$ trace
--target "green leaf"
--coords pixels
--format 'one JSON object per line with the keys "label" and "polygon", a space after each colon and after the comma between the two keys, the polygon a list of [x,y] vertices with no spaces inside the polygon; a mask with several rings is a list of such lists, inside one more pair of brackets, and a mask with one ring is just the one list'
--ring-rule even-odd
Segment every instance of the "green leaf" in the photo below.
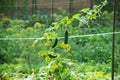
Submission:
{"label": "green leaf", "polygon": [[82,12],[86,13],[91,9],[89,8],[85,8],[79,11]]}
{"label": "green leaf", "polygon": [[74,15],[73,14],[72,19],[74,19],[78,18],[82,15],[78,13]]}
{"label": "green leaf", "polygon": [[96,19],[97,18],[96,14],[90,14],[92,15],[88,15],[87,18],[93,20],[91,19]]}
{"label": "green leaf", "polygon": [[39,40],[35,40],[32,45],[32,47],[35,47],[36,43],[37,44]]}
{"label": "green leaf", "polygon": [[55,72],[55,70],[57,70],[59,68],[57,64],[53,64],[50,68],[50,72]]}
{"label": "green leaf", "polygon": [[56,38],[57,36],[58,35],[54,32],[47,32],[49,33],[44,33],[44,37],[48,39],[48,40],[52,38]]}

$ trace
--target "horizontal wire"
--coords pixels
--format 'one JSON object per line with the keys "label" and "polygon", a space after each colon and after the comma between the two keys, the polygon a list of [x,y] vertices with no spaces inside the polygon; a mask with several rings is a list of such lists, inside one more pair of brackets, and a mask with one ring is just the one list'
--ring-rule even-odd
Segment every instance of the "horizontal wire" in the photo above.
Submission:
{"label": "horizontal wire", "polygon": [[[114,34],[120,34],[120,32],[111,32],[107,33],[103,33],[95,34],[81,35],[74,36],[70,36],[67,38],[73,38],[86,37],[99,36],[109,35]],[[0,40],[46,40],[47,38],[42,37],[40,38],[0,38]],[[63,39],[65,37],[56,37],[59,39]],[[52,38],[50,39],[54,39],[56,38]]]}

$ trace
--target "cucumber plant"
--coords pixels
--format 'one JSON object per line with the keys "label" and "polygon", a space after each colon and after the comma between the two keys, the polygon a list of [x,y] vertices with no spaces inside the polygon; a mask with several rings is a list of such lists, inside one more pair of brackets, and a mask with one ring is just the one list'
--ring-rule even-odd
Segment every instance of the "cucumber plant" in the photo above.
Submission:
{"label": "cucumber plant", "polygon": [[[58,39],[60,38],[56,37],[60,35],[57,32],[62,26],[65,32],[64,37],[64,42],[61,42],[60,46],[64,46],[62,47],[68,50],[69,53],[70,49],[70,45],[68,43],[68,33],[71,27],[72,27],[72,23],[77,19],[79,22],[78,28],[79,27],[80,27],[84,25],[87,25],[89,28],[89,22],[98,18],[96,17],[99,17],[102,9],[107,3],[107,0],[106,0],[103,2],[99,5],[96,5],[92,8],[94,9],[86,8],[85,8],[81,10],[76,14],[75,14],[71,17],[70,18],[67,16],[62,19],[61,20],[57,22],[53,22],[51,27],[55,26],[55,29],[50,31],[46,31],[44,35],[45,38],[50,41],[50,39],[55,39],[55,41],[52,46],[52,50],[50,47],[48,51],[44,51],[39,53],[39,55],[40,55],[45,58],[45,60],[48,64],[46,76],[45,80],[49,80],[47,79],[54,80],[52,79],[59,80],[78,80],[78,79],[73,77],[76,77],[72,75],[71,72],[71,68],[67,66],[66,66],[69,62],[73,62],[69,60],[71,59],[67,59],[63,57],[65,56],[61,56],[60,53],[55,51],[55,48],[58,43]],[[65,61],[65,65],[64,63]],[[52,40],[51,41],[52,43]]]}

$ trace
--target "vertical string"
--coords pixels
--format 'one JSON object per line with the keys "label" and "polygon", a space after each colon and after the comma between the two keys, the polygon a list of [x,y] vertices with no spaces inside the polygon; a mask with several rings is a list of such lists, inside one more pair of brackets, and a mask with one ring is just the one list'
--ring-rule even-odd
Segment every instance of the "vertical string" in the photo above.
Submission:
{"label": "vertical string", "polygon": [[18,8],[17,4],[18,6],[17,1],[17,0],[15,2],[15,18],[19,18],[18,17],[17,13],[18,15],[18,10],[17,12]]}
{"label": "vertical string", "polygon": [[116,0],[114,0],[113,9],[114,13],[113,14],[113,29],[112,42],[112,71],[111,75],[112,73],[112,78],[110,79],[114,80],[114,61],[115,55],[114,57],[115,51],[115,32],[114,34],[115,30],[115,25],[116,13]]}
{"label": "vertical string", "polygon": [[52,0],[51,3],[51,15],[53,19],[54,7],[54,0]]}
{"label": "vertical string", "polygon": [[35,0],[35,12],[37,15],[37,0]]}
{"label": "vertical string", "polygon": [[32,0],[32,14],[35,14],[37,9],[37,0]]}
{"label": "vertical string", "polygon": [[73,0],[69,0],[69,14],[70,18],[72,14],[73,3]]}
{"label": "vertical string", "polygon": [[34,13],[34,0],[32,0],[32,16]]}
{"label": "vertical string", "polygon": [[[53,22],[53,18],[54,8],[54,0],[51,0],[51,16]],[[47,21],[47,22],[49,26],[49,22],[51,21]]]}
{"label": "vertical string", "polygon": [[[13,4],[14,4],[13,0],[11,0],[10,7],[11,13],[10,17],[11,15],[11,18],[13,18],[13,14],[14,8]],[[9,6],[9,5],[8,4],[8,6]]]}
{"label": "vertical string", "polygon": [[94,4],[93,1],[94,0],[89,1],[91,2],[91,9],[92,9]]}

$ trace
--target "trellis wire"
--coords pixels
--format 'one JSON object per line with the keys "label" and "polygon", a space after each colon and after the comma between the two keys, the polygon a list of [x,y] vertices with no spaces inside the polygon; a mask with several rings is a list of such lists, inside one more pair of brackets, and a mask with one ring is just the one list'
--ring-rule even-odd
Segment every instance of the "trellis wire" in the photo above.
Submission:
{"label": "trellis wire", "polygon": [[[110,35],[115,34],[120,34],[120,32],[111,32],[107,33],[103,33],[95,34],[81,35],[71,36],[67,37],[71,39],[72,38],[74,38],[87,37],[98,36]],[[39,38],[0,38],[0,40],[46,40],[48,38],[41,37]],[[58,37],[58,39],[63,39],[65,37]],[[56,38],[52,38],[50,39],[54,39]]]}

